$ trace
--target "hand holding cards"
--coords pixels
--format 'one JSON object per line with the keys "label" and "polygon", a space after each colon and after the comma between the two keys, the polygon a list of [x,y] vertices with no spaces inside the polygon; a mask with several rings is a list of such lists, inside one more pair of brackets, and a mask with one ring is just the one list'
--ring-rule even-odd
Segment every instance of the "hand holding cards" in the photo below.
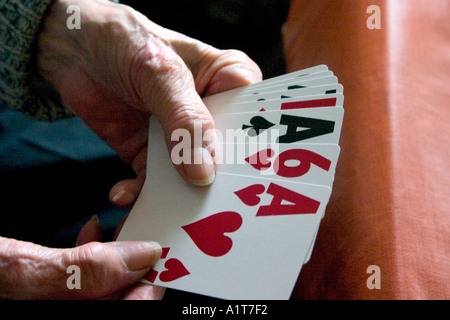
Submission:
{"label": "hand holding cards", "polygon": [[161,127],[153,117],[150,123],[146,183],[117,240],[155,240],[164,247],[162,258],[147,276],[145,281],[162,286],[227,299],[288,299],[295,284],[302,266],[310,257],[316,235],[329,199],[340,149],[338,145],[343,117],[343,88],[329,69],[322,65],[271,79],[203,99],[214,119],[219,143],[215,158],[217,165],[216,180],[209,187],[196,187],[188,184],[180,177],[172,164],[174,156],[168,153]]}

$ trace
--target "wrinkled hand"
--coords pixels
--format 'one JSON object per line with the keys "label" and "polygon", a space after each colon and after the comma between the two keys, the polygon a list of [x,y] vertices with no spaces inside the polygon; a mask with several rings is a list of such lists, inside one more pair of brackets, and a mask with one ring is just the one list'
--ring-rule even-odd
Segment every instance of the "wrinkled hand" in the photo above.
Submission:
{"label": "wrinkled hand", "polygon": [[[101,243],[97,241],[100,234],[98,220],[92,219],[81,230],[78,240],[78,247],[67,249],[57,249],[49,248],[23,241],[0,237],[0,299],[7,299],[138,299],[161,299],[164,292],[162,288],[138,283],[145,275],[159,258],[161,254],[161,247],[157,243],[141,241],[117,242]],[[79,270],[80,289],[70,289],[67,284],[72,272],[68,272],[68,266],[78,266]]]}
{"label": "wrinkled hand", "polygon": [[[102,0],[56,0],[46,18],[38,43],[40,49],[38,63],[39,71],[58,91],[66,105],[115,150],[119,156],[132,166],[137,175],[136,179],[119,182],[111,189],[110,198],[117,206],[130,207],[136,199],[145,179],[149,115],[155,115],[163,127],[169,153],[174,145],[170,138],[173,131],[179,127],[194,133],[194,121],[201,121],[203,131],[214,129],[214,121],[200,98],[258,81],[262,78],[259,68],[244,53],[233,50],[219,50],[201,42],[154,24],[141,14],[129,7]],[[192,147],[191,155],[203,158],[202,164],[180,164],[175,167],[184,179],[195,185],[209,185],[215,178],[214,143],[206,141],[202,147]],[[67,7],[72,4],[80,6],[81,16],[81,30],[66,28]]]}

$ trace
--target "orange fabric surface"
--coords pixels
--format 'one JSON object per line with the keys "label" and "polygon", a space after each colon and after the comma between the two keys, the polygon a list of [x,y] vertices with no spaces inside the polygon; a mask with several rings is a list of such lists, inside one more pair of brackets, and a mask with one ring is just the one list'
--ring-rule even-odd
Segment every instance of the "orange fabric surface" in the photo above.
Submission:
{"label": "orange fabric surface", "polygon": [[[319,232],[311,260],[303,268],[292,296],[293,299],[450,299],[450,22],[450,0],[338,0],[293,0],[284,31],[285,49],[288,72],[320,64],[327,64],[344,86],[345,114],[340,144],[342,149],[330,202]],[[371,5],[378,5],[381,10],[381,29],[369,30],[365,24],[370,15],[366,9]],[[369,289],[366,284],[368,277],[367,268],[371,265],[379,265],[381,273],[381,289]]]}

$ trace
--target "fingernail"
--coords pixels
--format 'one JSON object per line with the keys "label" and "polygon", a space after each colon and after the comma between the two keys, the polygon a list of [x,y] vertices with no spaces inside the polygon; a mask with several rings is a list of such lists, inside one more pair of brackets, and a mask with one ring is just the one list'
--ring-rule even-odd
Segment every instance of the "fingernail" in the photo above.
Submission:
{"label": "fingernail", "polygon": [[215,177],[215,165],[212,157],[210,153],[206,148],[200,147],[193,147],[191,150],[191,158],[192,160],[190,164],[183,164],[186,175],[189,182],[194,185],[199,186],[205,186],[209,185],[214,181]]}
{"label": "fingernail", "polygon": [[150,241],[125,241],[121,242],[114,242],[114,246],[124,262],[128,270],[133,271],[137,271],[150,268],[158,261],[161,255],[162,251],[161,247],[158,243]]}
{"label": "fingernail", "polygon": [[97,215],[93,215],[90,220],[90,222],[94,223],[96,225],[100,225],[100,223],[99,219]]}
{"label": "fingernail", "polygon": [[131,193],[125,190],[122,190],[116,194],[112,199],[111,201],[115,203],[118,202],[123,203],[121,204],[129,203],[133,202],[135,200],[135,196]]}

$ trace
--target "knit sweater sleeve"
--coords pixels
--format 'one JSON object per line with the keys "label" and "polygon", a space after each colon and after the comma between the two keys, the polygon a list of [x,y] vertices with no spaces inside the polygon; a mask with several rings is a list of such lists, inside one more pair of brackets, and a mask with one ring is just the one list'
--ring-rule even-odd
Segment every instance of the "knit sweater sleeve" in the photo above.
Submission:
{"label": "knit sweater sleeve", "polygon": [[[41,22],[48,8],[52,4],[52,0],[0,0],[0,105],[21,111],[36,119],[53,120],[69,117],[73,115],[68,108],[64,107],[59,95],[36,71],[36,38],[40,28]],[[120,2],[116,0],[112,2]]]}
{"label": "knit sweater sleeve", "polygon": [[50,120],[65,118],[72,115],[68,109],[64,107],[58,94],[35,72],[35,40],[39,30],[41,22],[52,0],[0,0],[0,104],[23,112],[34,118]]}

